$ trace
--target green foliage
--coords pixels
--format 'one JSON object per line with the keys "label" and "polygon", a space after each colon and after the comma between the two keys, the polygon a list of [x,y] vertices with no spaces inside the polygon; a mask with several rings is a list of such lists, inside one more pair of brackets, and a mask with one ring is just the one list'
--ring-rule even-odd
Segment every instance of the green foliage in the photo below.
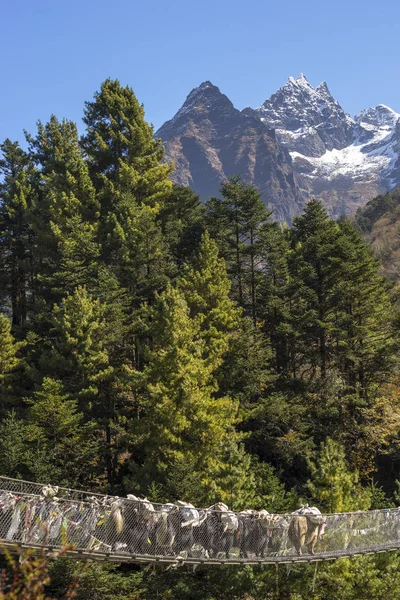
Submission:
{"label": "green foliage", "polygon": [[32,194],[31,175],[32,165],[30,157],[20,148],[19,144],[6,139],[0,147],[3,157],[0,161],[0,172],[2,179],[0,186],[0,301],[11,304],[13,326],[19,329],[24,326],[27,318],[28,310],[28,283],[32,276],[31,262],[32,256],[32,248],[31,243],[32,229],[30,220],[32,205]]}
{"label": "green foliage", "polygon": [[363,235],[368,241],[374,253],[378,258],[380,262],[380,272],[391,280],[397,283],[399,279],[399,267],[398,263],[399,251],[399,238],[398,234],[400,209],[400,190],[394,190],[393,192],[377,197],[368,202],[364,208],[357,211],[355,218],[355,226]]}
{"label": "green foliage", "polygon": [[25,459],[26,443],[26,427],[25,422],[17,417],[15,411],[11,411],[8,415],[4,416],[0,424],[0,465],[1,473],[7,476],[16,478],[23,477],[26,473],[26,463]]}
{"label": "green foliage", "polygon": [[206,221],[209,231],[217,241],[221,254],[226,261],[229,275],[232,281],[233,294],[246,313],[252,317],[255,325],[257,320],[259,274],[263,272],[259,270],[262,263],[262,233],[270,215],[262,201],[261,196],[256,187],[241,180],[241,176],[234,176],[220,186],[222,198],[211,198],[206,205]]}
{"label": "green foliage", "polygon": [[11,330],[10,321],[5,316],[0,314],[0,384],[2,385],[5,383],[7,376],[18,364],[18,359],[17,354],[19,346],[14,340]]}
{"label": "green foliage", "polygon": [[9,320],[4,315],[0,314],[0,407],[3,409],[12,402],[14,396],[17,391],[18,371],[18,367],[22,366],[22,361],[19,354],[22,344],[15,341],[11,331],[11,325]]}
{"label": "green foliage", "polygon": [[82,407],[93,404],[100,392],[100,387],[106,383],[113,375],[114,370],[110,362],[108,347],[112,340],[113,332],[109,330],[111,323],[106,320],[107,307],[98,300],[91,297],[85,288],[77,288],[73,294],[65,297],[60,306],[55,305],[51,315],[51,347],[48,352],[43,352],[40,361],[40,371],[52,373],[61,376],[68,390],[74,393],[80,398]]}
{"label": "green foliage", "polygon": [[370,382],[376,382],[392,370],[393,344],[393,313],[388,294],[389,287],[379,273],[379,263],[360,236],[348,221],[344,220],[340,225],[341,243],[344,256],[341,263],[342,279],[337,286],[338,303],[341,310],[339,325],[342,331],[340,338],[340,357],[348,384],[352,386],[359,385],[363,394],[367,395]]}
{"label": "green foliage", "polygon": [[250,317],[240,318],[230,337],[228,349],[224,355],[224,359],[218,370],[218,381],[220,392],[239,400],[244,417],[248,414],[272,386],[276,379],[276,375],[271,366],[272,354],[268,341],[262,333],[259,328],[255,327]]}
{"label": "green foliage", "polygon": [[50,379],[44,379],[42,386],[27,402],[29,408],[25,420],[17,419],[15,413],[10,413],[0,425],[1,435],[1,472],[10,476],[21,475],[26,478],[36,481],[51,481],[57,484],[73,486],[88,482],[95,474],[96,457],[99,451],[99,444],[96,438],[93,423],[83,423],[83,415],[77,411],[77,402],[64,394],[61,382]]}
{"label": "green foliage", "polygon": [[[51,597],[47,595],[48,586],[51,580],[49,574],[49,566],[48,561],[44,554],[35,555],[33,551],[28,550],[22,554],[19,563],[7,551],[5,556],[6,560],[6,567],[2,572],[0,578],[0,600],[56,600],[55,597]],[[62,600],[72,600],[76,595],[76,591],[79,585],[77,576],[74,576],[66,587],[65,592],[61,595],[56,596]],[[64,551],[60,551],[59,555],[63,555]]]}
{"label": "green foliage", "polygon": [[294,369],[301,372],[306,369],[325,377],[332,357],[336,325],[336,310],[337,300],[334,291],[340,273],[341,261],[338,255],[339,245],[339,226],[330,220],[320,201],[312,201],[307,204],[303,215],[294,219],[292,234],[292,247],[291,266],[293,285],[296,289],[293,299],[294,309],[291,316],[296,332],[296,352],[298,356]]}
{"label": "green foliage", "polygon": [[38,293],[49,304],[60,299],[66,292],[70,293],[79,285],[87,285],[93,288],[98,268],[97,263],[100,251],[97,236],[99,212],[100,207],[95,196],[95,190],[80,148],[77,127],[73,122],[65,120],[60,121],[53,115],[47,124],[38,123],[38,130],[35,138],[28,136],[32,155],[40,170],[35,182],[37,197],[32,223],[35,239],[34,253],[38,280]]}
{"label": "green foliage", "polygon": [[399,203],[400,199],[399,191],[397,189],[395,192],[377,196],[377,197],[369,201],[363,209],[358,209],[355,218],[355,224],[360,231],[364,233],[370,233],[375,223],[381,219],[386,213],[391,213]]}
{"label": "green foliage", "polygon": [[[182,461],[192,462],[199,479],[199,484],[207,497],[225,497],[230,491],[230,484],[226,484],[225,453],[228,448],[236,438],[234,427],[237,417],[237,407],[228,397],[216,397],[217,385],[214,375],[218,364],[218,356],[214,354],[214,361],[210,360],[201,331],[203,320],[190,316],[189,308],[180,290],[169,287],[158,299],[151,313],[151,335],[153,342],[147,357],[147,365],[139,379],[144,414],[135,427],[136,433],[140,440],[138,453],[143,457],[142,464],[132,466],[137,473],[136,479],[141,486],[154,480],[164,484],[171,466]],[[221,343],[221,335],[218,331],[218,349],[222,353],[226,345]],[[241,483],[237,480],[237,493],[241,488]],[[227,466],[229,473],[233,470]]]}
{"label": "green foliage", "polygon": [[279,391],[268,395],[256,404],[247,415],[246,429],[249,433],[247,444],[250,451],[258,456],[264,461],[270,462],[285,474],[285,480],[290,486],[302,484],[307,473],[307,459],[313,457],[314,441],[310,434],[309,424],[307,416],[307,406],[302,402],[302,398],[293,394],[283,394]]}
{"label": "green foliage", "polygon": [[287,227],[283,227],[277,223],[268,223],[261,232],[260,254],[263,273],[258,282],[258,313],[260,321],[260,326],[264,334],[269,340],[273,350],[275,371],[281,377],[286,377],[293,371],[297,332],[291,317],[294,305],[294,297],[296,293],[296,288],[293,284],[289,266],[290,253],[290,233]]}
{"label": "green foliage", "polygon": [[189,257],[198,251],[202,233],[204,228],[203,217],[203,208],[200,202],[200,198],[188,187],[181,186],[174,184],[171,193],[166,197],[160,211],[158,218],[162,225],[162,230],[170,252],[176,265],[179,270],[182,268]]}
{"label": "green foliage", "polygon": [[400,593],[400,558],[398,554],[378,555],[374,557],[364,557],[352,559],[343,559],[329,566],[320,574],[316,589],[317,593],[315,597],[322,600],[336,600],[338,587],[340,587],[341,600],[363,600],[367,598],[373,598],[379,600],[385,600],[389,598],[397,598]]}
{"label": "green foliage", "polygon": [[366,489],[363,490],[359,484],[358,473],[349,471],[345,458],[344,448],[337,442],[328,437],[321,448],[317,464],[311,464],[311,472],[312,478],[307,484],[308,490],[318,505],[324,508],[325,512],[333,513],[340,512],[348,512],[358,510],[367,510],[370,505],[370,497]]}
{"label": "green foliage", "polygon": [[191,317],[195,322],[199,332],[199,338],[203,344],[203,355],[205,359],[214,369],[222,363],[223,356],[228,349],[230,340],[239,323],[240,313],[229,297],[231,285],[228,278],[224,261],[219,257],[217,245],[206,232],[202,238],[198,254],[185,271],[178,284],[188,305]]}
{"label": "green foliage", "polygon": [[94,180],[101,209],[100,236],[102,248],[102,258],[116,270],[121,285],[129,290],[134,299],[148,298],[157,290],[163,287],[168,255],[161,228],[157,218],[164,201],[171,194],[172,184],[169,179],[171,168],[168,164],[160,162],[165,151],[161,141],[153,139],[153,130],[144,119],[144,111],[130,87],[122,87],[118,81],[108,79],[102,85],[93,102],[87,102],[84,119],[87,129],[81,143],[88,157],[89,168]]}

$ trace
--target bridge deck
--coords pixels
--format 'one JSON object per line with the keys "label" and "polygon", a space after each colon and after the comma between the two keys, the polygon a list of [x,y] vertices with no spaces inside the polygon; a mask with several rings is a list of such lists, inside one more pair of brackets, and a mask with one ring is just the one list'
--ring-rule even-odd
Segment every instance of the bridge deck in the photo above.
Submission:
{"label": "bridge deck", "polygon": [[224,509],[217,505],[210,509],[196,509],[180,505],[151,503],[145,500],[112,497],[64,488],[56,490],[50,486],[0,477],[0,546],[14,552],[19,552],[26,548],[51,553],[67,547],[66,554],[72,558],[122,562],[173,564],[225,564],[240,565],[305,563],[398,550],[400,546],[400,509],[388,509],[312,516],[298,514],[270,515],[264,511],[247,511],[236,513]]}

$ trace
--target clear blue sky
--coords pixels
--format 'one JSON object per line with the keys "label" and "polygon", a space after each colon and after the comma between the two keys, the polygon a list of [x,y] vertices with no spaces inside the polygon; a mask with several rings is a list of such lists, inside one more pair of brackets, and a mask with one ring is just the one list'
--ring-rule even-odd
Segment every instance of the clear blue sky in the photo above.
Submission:
{"label": "clear blue sky", "polygon": [[353,114],[364,108],[383,102],[400,112],[400,49],[399,40],[400,0],[333,0],[326,2],[319,0],[199,0],[194,3],[189,0],[2,0],[0,16],[1,61],[0,138],[22,139],[24,127],[33,133],[37,119],[47,120],[51,113],[80,122],[84,101],[90,99],[105,77],[119,78],[122,83],[131,85],[140,101],[145,105],[147,119],[158,127],[175,113],[191,89],[205,80],[210,80],[227,94],[237,108],[259,105],[291,76],[303,72],[313,85],[325,79],[331,90],[346,111]]}

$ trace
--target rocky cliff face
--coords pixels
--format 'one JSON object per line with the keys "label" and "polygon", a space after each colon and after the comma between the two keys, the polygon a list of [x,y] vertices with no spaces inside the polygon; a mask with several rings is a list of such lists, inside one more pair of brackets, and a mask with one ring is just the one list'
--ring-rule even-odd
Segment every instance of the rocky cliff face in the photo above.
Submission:
{"label": "rocky cliff face", "polygon": [[365,110],[353,118],[346,114],[331,94],[325,82],[314,88],[302,74],[299,78],[289,78],[288,82],[258,108],[235,109],[230,100],[208,81],[190,93],[185,103],[172,120],[165,123],[157,133],[165,142],[167,159],[174,159],[176,168],[174,178],[179,183],[192,186],[204,199],[218,192],[220,182],[230,175],[241,173],[244,178],[258,186],[267,205],[274,208],[276,218],[290,222],[309,197],[322,198],[333,217],[353,212],[376,195],[400,186],[400,115],[383,105]]}
{"label": "rocky cliff face", "polygon": [[257,115],[247,114],[236,109],[228,98],[215,86],[209,82],[205,82],[190,93],[182,107],[172,119],[164,124],[155,135],[162,138],[165,144],[167,158],[173,160],[175,164],[174,180],[179,184],[191,186],[204,200],[218,194],[221,182],[231,175],[241,174],[245,180],[253,182],[258,187],[267,206],[273,210],[277,219],[290,222],[301,209],[304,199],[299,191],[288,152],[278,144],[274,132],[268,130]]}
{"label": "rocky cliff face", "polygon": [[352,141],[354,122],[344,111],[330,93],[326,83],[322,83],[314,89],[302,73],[297,79],[290,77],[287,83],[268,99],[255,111],[268,128],[276,129],[277,137],[282,144],[292,151],[296,151],[306,156],[317,157],[322,156],[327,150],[340,149],[349,145]]}

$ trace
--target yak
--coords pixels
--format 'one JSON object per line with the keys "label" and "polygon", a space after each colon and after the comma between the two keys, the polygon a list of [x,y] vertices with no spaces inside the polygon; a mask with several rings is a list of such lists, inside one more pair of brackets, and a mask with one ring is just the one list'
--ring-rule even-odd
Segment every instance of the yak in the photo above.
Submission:
{"label": "yak", "polygon": [[289,525],[288,534],[289,539],[291,540],[299,556],[301,556],[303,546],[306,546],[310,554],[314,555],[316,544],[323,532],[323,529],[327,519],[321,515],[320,511],[316,508],[307,506],[292,513],[293,516]]}
{"label": "yak", "polygon": [[201,545],[208,553],[210,557],[217,557],[219,553],[224,553],[227,559],[230,557],[232,547],[240,547],[240,537],[241,531],[239,525],[239,520],[235,513],[231,512],[225,504],[218,503],[201,512],[199,516],[199,525],[195,529],[195,540],[196,544]]}
{"label": "yak", "polygon": [[265,510],[257,511],[247,510],[239,513],[241,545],[240,546],[240,552],[242,557],[249,558],[249,554],[253,554],[257,557],[264,558],[266,554],[280,555],[284,553],[286,549],[288,523],[282,516],[276,515],[271,515]]}

